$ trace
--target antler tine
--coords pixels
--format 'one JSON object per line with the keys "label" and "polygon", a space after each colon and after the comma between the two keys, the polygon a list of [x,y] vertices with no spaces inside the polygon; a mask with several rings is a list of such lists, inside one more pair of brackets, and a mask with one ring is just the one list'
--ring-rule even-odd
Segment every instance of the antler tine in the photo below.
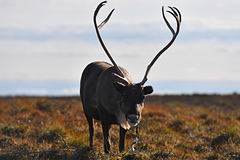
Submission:
{"label": "antler tine", "polygon": [[119,75],[118,75],[114,73],[113,74],[115,77],[123,81],[129,86],[130,86],[130,84],[126,78],[125,78],[123,73],[120,68],[119,68],[110,54],[107,49],[104,43],[103,42],[103,41],[99,32],[100,29],[107,23],[110,18],[112,14],[115,9],[112,10],[104,21],[98,26],[97,25],[96,19],[99,11],[103,5],[104,6],[107,2],[108,1],[104,1],[100,3],[97,7],[94,13],[93,22],[94,20],[94,25],[96,30],[97,36],[101,45],[103,48],[108,57],[116,69]]}
{"label": "antler tine", "polygon": [[[165,16],[164,10],[164,6],[162,6],[162,10],[163,18],[166,24],[171,31],[173,35],[174,33],[175,35],[175,31],[174,30],[168,21]],[[175,17],[176,16],[169,11],[166,11],[171,14]]]}
{"label": "antler tine", "polygon": [[109,14],[105,20],[98,26],[98,30],[99,30],[107,23],[110,18],[112,14],[115,9],[113,9]]}
{"label": "antler tine", "polygon": [[175,33],[175,31],[172,27],[168,21],[165,16],[164,9],[164,5],[162,8],[162,12],[163,18],[166,24],[170,30],[172,32],[173,36],[170,42],[161,50],[159,52],[154,58],[150,64],[148,65],[143,79],[140,83],[142,85],[144,85],[147,80],[147,77],[149,73],[151,68],[153,65],[163,52],[164,52],[172,45],[176,38],[179,32],[181,23],[181,14],[179,10],[175,7],[170,7],[170,6],[168,7],[172,10],[170,11],[166,11],[169,13],[175,18],[177,23],[177,28]]}
{"label": "antler tine", "polygon": [[181,21],[182,20],[180,11],[175,7],[172,7],[178,12],[179,18],[180,23]]}

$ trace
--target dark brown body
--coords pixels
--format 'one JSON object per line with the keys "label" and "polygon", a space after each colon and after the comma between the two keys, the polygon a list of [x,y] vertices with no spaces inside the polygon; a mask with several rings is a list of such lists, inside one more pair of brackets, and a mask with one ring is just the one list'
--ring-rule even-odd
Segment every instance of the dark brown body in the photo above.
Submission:
{"label": "dark brown body", "polygon": [[111,64],[104,62],[93,62],[88,65],[85,69],[82,74],[81,80],[80,93],[81,97],[86,118],[89,124],[90,140],[90,147],[93,147],[93,133],[94,135],[93,119],[100,120],[102,124],[104,139],[104,149],[107,154],[110,150],[110,138],[109,129],[112,124],[116,124],[120,125],[120,133],[119,150],[122,151],[124,150],[125,137],[126,131],[132,127],[136,126],[140,122],[141,116],[141,112],[143,107],[144,95],[149,94],[153,91],[151,86],[143,87],[138,84],[133,84],[131,78],[129,74],[125,69],[120,67],[125,76],[131,84],[130,88],[121,83],[122,81],[111,75],[117,72],[115,68]]}

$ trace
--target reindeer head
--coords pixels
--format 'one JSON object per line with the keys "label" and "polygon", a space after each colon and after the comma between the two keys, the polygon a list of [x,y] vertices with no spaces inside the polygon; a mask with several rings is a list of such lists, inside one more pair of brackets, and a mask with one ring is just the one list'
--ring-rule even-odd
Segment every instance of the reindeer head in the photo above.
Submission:
{"label": "reindeer head", "polygon": [[144,87],[140,84],[133,84],[129,86],[126,85],[120,82],[114,82],[114,86],[119,93],[118,100],[118,105],[123,113],[125,114],[125,117],[128,122],[128,124],[132,127],[136,126],[140,121],[141,119],[141,113],[144,106],[145,95],[150,94],[154,91],[153,90],[152,86],[146,86]]}

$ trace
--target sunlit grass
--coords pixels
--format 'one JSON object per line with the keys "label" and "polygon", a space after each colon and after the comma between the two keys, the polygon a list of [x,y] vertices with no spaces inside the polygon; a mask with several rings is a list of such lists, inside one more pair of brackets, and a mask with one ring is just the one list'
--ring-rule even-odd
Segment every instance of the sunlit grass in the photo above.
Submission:
{"label": "sunlit grass", "polygon": [[[194,99],[190,99],[191,103],[187,99],[181,100],[172,98],[167,101],[158,97],[149,98],[143,111],[142,120],[140,124],[140,139],[138,143],[135,147],[136,150],[134,154],[130,152],[126,153],[119,153],[118,149],[119,133],[119,127],[115,125],[112,126],[111,133],[112,153],[108,155],[104,154],[101,122],[95,121],[94,151],[89,149],[89,140],[88,125],[84,115],[81,102],[79,97],[59,98],[33,97],[16,97],[0,98],[0,159],[240,159],[240,97],[234,98],[237,95],[232,95],[232,99],[222,98],[212,96],[215,100],[207,98],[203,101],[201,96]],[[135,135],[135,129],[127,132],[126,141],[126,150],[129,149]],[[53,151],[51,152],[42,152],[44,151]]]}

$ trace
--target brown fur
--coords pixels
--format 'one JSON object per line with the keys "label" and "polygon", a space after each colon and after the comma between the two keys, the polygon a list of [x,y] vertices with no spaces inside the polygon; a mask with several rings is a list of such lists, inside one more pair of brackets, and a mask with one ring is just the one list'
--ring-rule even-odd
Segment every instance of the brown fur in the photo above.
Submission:
{"label": "brown fur", "polygon": [[94,134],[93,119],[100,120],[102,124],[104,139],[104,149],[107,154],[110,150],[110,137],[109,130],[112,124],[116,124],[120,125],[120,133],[119,150],[122,151],[124,150],[125,136],[127,130],[135,126],[140,122],[141,118],[141,114],[144,104],[144,95],[149,94],[153,92],[152,86],[143,87],[139,84],[135,84],[133,83],[129,74],[124,68],[120,67],[123,73],[128,80],[132,87],[127,87],[124,82],[111,75],[113,73],[117,73],[116,69],[110,64],[105,62],[93,62],[88,65],[85,69],[82,74],[81,80],[80,93],[81,97],[86,118],[89,124],[90,140],[90,147],[93,148],[93,136]]}

